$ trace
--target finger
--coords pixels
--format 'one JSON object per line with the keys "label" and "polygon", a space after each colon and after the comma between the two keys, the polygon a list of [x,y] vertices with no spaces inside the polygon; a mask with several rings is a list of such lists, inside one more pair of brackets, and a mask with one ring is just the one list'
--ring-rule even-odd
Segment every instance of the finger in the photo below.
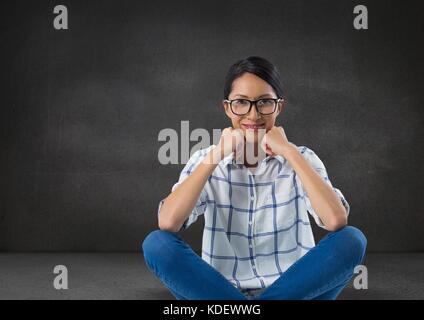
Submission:
{"label": "finger", "polygon": [[240,129],[235,129],[233,132],[233,134],[236,138],[238,143],[239,142],[241,144],[245,141],[245,137],[242,130]]}
{"label": "finger", "polygon": [[264,152],[268,155],[275,155],[269,146],[266,144],[264,140],[261,143],[261,147]]}
{"label": "finger", "polygon": [[266,153],[266,134],[261,140],[260,145],[261,149]]}
{"label": "finger", "polygon": [[261,142],[261,146],[264,151],[266,154],[274,156],[275,154],[272,150],[272,149],[267,143],[267,139],[268,135],[265,135]]}
{"label": "finger", "polygon": [[275,156],[276,155],[268,145],[266,145],[266,153],[272,156]]}
{"label": "finger", "polygon": [[237,129],[233,131],[232,136],[232,140],[233,144],[232,147],[235,152],[240,152],[244,145],[244,137],[242,133]]}

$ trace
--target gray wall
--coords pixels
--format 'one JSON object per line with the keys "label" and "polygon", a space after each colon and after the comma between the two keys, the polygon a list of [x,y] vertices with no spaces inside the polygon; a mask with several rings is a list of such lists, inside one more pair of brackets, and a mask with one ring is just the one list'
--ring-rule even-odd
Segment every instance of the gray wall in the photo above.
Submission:
{"label": "gray wall", "polygon": [[[247,55],[262,55],[277,65],[282,75],[288,102],[278,124],[284,126],[290,142],[312,148],[325,163],[333,184],[342,190],[351,205],[351,223],[363,229],[368,237],[370,251],[413,251],[424,249],[423,174],[423,28],[422,9],[412,1],[359,1],[369,7],[369,31],[353,30],[353,8],[358,1],[208,1],[66,1],[59,2],[68,6],[70,31],[55,31],[52,26],[54,1],[8,1],[1,4],[1,118],[0,251],[136,251],[148,232],[156,227],[157,204],[169,191],[183,166],[177,165],[161,166],[157,159],[159,131],[164,128],[179,129],[181,120],[189,120],[191,128],[222,128],[230,125],[219,107],[225,74],[230,64]],[[202,221],[182,235],[196,248],[200,249]]]}

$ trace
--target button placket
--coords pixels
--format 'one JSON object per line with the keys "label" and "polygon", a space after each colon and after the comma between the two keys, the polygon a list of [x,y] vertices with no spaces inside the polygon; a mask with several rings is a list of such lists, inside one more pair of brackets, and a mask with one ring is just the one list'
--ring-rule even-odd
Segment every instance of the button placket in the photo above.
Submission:
{"label": "button placket", "polygon": [[[253,256],[255,256],[255,253],[253,249],[253,245],[254,237],[253,239],[254,229],[254,219],[255,215],[252,211],[251,220],[248,222],[251,233],[252,236],[248,238],[249,246],[249,251],[251,251]],[[254,186],[252,189],[253,193],[250,197],[249,202],[250,200],[250,207],[253,211],[256,207],[256,190]],[[256,259],[254,257],[251,261],[251,266],[253,270],[257,270],[256,264],[255,262]],[[254,181],[254,176],[252,176],[252,181]]]}

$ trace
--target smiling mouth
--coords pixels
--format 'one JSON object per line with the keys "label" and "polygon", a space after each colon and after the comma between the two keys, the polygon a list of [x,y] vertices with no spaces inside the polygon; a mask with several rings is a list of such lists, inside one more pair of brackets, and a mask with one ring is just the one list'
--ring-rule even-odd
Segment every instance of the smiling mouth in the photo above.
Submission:
{"label": "smiling mouth", "polygon": [[254,124],[256,125],[250,124],[243,124],[241,125],[247,129],[252,130],[254,130],[265,129],[265,126],[263,124],[261,125]]}

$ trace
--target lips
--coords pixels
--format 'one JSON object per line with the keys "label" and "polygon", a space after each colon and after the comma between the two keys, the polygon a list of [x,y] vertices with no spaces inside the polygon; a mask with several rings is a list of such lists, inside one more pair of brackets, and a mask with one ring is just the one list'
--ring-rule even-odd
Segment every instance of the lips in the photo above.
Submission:
{"label": "lips", "polygon": [[242,124],[246,129],[255,130],[263,129],[266,127],[262,124]]}

